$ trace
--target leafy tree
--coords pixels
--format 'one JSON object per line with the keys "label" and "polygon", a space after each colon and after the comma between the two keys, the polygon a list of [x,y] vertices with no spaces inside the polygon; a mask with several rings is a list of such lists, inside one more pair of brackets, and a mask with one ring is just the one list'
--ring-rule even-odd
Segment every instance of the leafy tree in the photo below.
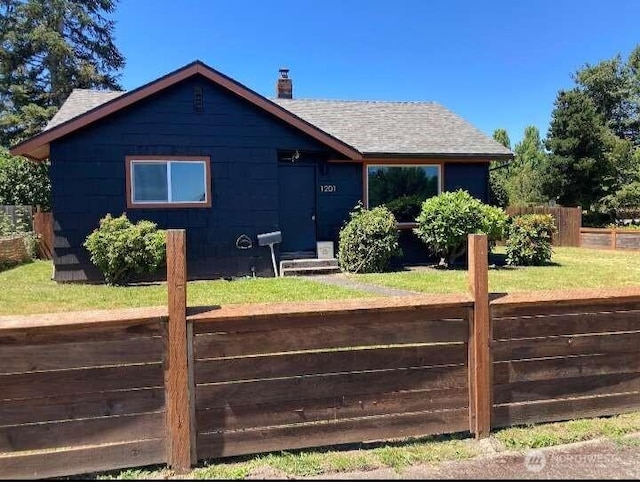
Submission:
{"label": "leafy tree", "polygon": [[74,88],[97,88],[120,89],[117,72],[124,66],[124,59],[113,42],[114,22],[105,17],[115,9],[117,0],[1,0],[0,5],[0,40],[2,44],[0,51],[0,145],[8,146],[39,132]]}
{"label": "leafy tree", "polygon": [[0,205],[29,205],[34,206],[39,205],[47,212],[50,208],[51,189],[48,174],[49,162],[34,162],[18,156],[11,156],[6,149],[0,147]]}
{"label": "leafy tree", "polygon": [[591,98],[597,111],[604,120],[607,127],[620,138],[632,141],[636,146],[640,145],[640,77],[639,73],[640,61],[640,44],[631,53],[626,64],[619,53],[614,58],[602,61],[595,65],[586,64],[573,75],[578,89]]}

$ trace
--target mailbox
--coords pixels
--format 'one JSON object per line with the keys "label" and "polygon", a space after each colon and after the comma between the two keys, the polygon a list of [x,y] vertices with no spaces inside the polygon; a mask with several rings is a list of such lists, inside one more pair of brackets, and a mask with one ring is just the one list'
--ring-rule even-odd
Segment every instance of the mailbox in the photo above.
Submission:
{"label": "mailbox", "polygon": [[270,249],[274,272],[274,276],[277,277],[279,276],[277,268],[274,250],[273,245],[282,241],[281,231],[275,231],[273,232],[258,234],[257,237],[259,246],[269,246]]}
{"label": "mailbox", "polygon": [[276,231],[272,232],[259,234],[257,236],[259,246],[263,246],[272,245],[277,243],[281,243],[282,239],[281,231]]}

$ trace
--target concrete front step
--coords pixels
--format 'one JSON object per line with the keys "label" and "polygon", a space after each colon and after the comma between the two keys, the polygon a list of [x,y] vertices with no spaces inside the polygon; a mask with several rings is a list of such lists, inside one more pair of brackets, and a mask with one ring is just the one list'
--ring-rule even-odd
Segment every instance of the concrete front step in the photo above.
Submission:
{"label": "concrete front step", "polygon": [[280,261],[280,276],[286,276],[306,275],[315,274],[326,274],[340,272],[337,260],[335,259],[306,259],[286,260]]}
{"label": "concrete front step", "polygon": [[295,252],[281,252],[279,256],[280,260],[288,260],[309,259],[316,259],[316,255],[315,251],[297,251]]}
{"label": "concrete front step", "polygon": [[287,269],[292,268],[312,268],[317,267],[321,268],[330,267],[338,267],[338,262],[336,258],[330,259],[317,259],[303,259],[285,260],[281,260],[280,265],[281,269],[283,268]]}

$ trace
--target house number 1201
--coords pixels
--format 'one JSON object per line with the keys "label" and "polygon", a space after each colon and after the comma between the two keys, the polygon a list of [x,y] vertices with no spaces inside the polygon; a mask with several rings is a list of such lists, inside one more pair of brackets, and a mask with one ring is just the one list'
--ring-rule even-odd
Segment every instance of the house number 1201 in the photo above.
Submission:
{"label": "house number 1201", "polygon": [[327,193],[331,193],[336,192],[336,186],[331,184],[322,184],[324,185],[320,185],[320,188],[321,192]]}

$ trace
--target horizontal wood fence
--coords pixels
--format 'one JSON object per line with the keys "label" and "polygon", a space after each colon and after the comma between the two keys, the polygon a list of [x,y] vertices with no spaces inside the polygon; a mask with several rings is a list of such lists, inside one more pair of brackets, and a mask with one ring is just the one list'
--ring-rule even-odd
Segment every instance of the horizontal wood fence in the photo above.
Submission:
{"label": "horizontal wood fence", "polygon": [[498,427],[513,425],[617,414],[640,409],[640,299],[637,288],[616,290],[596,290],[583,292],[514,294],[495,301],[492,306],[493,340],[493,396],[494,408],[492,425]]}
{"label": "horizontal wood fence", "polygon": [[470,302],[463,297],[451,297],[447,300],[414,300],[407,303],[372,303],[368,308],[355,310],[332,310],[328,303],[296,312],[252,316],[242,310],[236,314],[214,311],[189,318],[193,327],[194,367],[196,445],[198,459],[202,459],[269,451],[468,430],[468,373],[467,360]]}
{"label": "horizontal wood fence", "polygon": [[526,214],[550,214],[553,216],[557,230],[553,237],[552,243],[556,246],[569,246],[576,247],[580,246],[581,237],[580,236],[580,229],[582,225],[582,209],[579,207],[564,207],[534,206],[520,207],[510,206],[506,208],[507,215],[514,216]]}
{"label": "horizontal wood fence", "polygon": [[581,247],[607,249],[640,250],[640,230],[636,229],[600,228],[580,228],[580,243]]}
{"label": "horizontal wood fence", "polygon": [[161,308],[0,317],[0,478],[37,478],[68,475],[161,463],[186,471],[199,460],[270,451],[383,440],[443,433],[468,432],[482,438],[494,427],[621,413],[640,408],[640,288],[487,295],[487,243],[484,234],[470,237],[470,294],[193,308],[186,308],[185,232],[169,230],[167,250],[169,304]]}
{"label": "horizontal wood fence", "polygon": [[165,462],[165,448],[163,362],[166,316],[148,310],[124,310],[109,312],[93,312],[21,317],[17,323],[5,317],[0,322],[0,478],[41,478]]}

